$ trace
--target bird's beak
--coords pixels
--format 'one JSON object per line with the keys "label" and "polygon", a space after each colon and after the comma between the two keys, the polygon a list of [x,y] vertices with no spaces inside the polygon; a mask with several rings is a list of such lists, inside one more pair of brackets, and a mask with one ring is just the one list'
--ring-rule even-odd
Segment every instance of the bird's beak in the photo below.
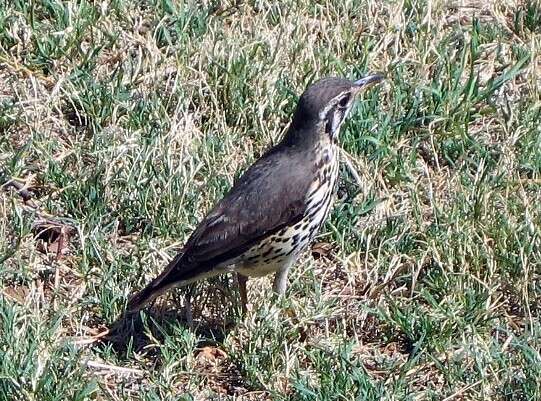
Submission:
{"label": "bird's beak", "polygon": [[369,75],[354,82],[354,86],[360,93],[361,89],[363,89],[367,88],[377,83],[381,82],[384,78],[382,75],[378,74],[372,74],[374,75]]}

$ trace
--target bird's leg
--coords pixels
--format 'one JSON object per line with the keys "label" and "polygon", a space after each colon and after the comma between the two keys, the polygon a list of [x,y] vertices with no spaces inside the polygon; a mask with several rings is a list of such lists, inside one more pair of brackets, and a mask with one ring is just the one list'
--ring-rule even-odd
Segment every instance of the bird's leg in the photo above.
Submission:
{"label": "bird's leg", "polygon": [[239,273],[237,273],[237,279],[239,287],[239,295],[240,293],[242,311],[243,315],[245,315],[247,311],[247,301],[248,303],[247,294],[247,286],[246,286],[248,279],[248,277],[243,275]]}
{"label": "bird's leg", "polygon": [[188,290],[185,295],[185,303],[184,307],[185,311],[185,317],[188,327],[193,329],[193,318],[191,304],[191,300],[193,292],[194,287],[193,285],[189,285]]}
{"label": "bird's leg", "polygon": [[284,295],[286,290],[288,281],[287,282],[287,277],[290,266],[289,262],[288,264],[278,271],[275,275],[274,281],[273,284],[273,290],[276,294],[280,295]]}

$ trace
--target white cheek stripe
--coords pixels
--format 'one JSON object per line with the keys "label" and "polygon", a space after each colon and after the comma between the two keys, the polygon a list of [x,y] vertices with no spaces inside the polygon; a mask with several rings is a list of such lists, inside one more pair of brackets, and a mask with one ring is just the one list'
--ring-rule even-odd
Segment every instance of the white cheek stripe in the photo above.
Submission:
{"label": "white cheek stripe", "polygon": [[[352,92],[349,90],[345,90],[333,98],[329,103],[319,114],[319,118],[320,120],[324,120],[329,110],[335,106],[338,102],[342,96]],[[353,103],[353,99],[351,99],[350,102],[350,106],[347,111],[345,112],[349,111],[349,108],[351,108],[351,104]]]}
{"label": "white cheek stripe", "polygon": [[344,114],[341,116],[339,112],[334,113],[333,117],[332,128],[332,132],[333,134],[337,132],[339,129],[342,122],[345,118],[347,111],[344,111]]}
{"label": "white cheek stripe", "polygon": [[[349,103],[347,108],[341,113],[337,111],[333,114],[332,119],[332,130],[331,135],[334,137],[338,133],[342,123],[343,123],[351,110],[354,104],[354,99],[351,99]],[[324,123],[330,110],[335,107],[339,100],[348,91],[342,93],[336,97],[319,113],[319,117],[320,121]]]}
{"label": "white cheek stripe", "polygon": [[325,120],[328,113],[330,109],[334,107],[336,105],[336,101],[334,101],[330,103],[321,111],[320,110],[319,117],[320,121],[321,121]]}

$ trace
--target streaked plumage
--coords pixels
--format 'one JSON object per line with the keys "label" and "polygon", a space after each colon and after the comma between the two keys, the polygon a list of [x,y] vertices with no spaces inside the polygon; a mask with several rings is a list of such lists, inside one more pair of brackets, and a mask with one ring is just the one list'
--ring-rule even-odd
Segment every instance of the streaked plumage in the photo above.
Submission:
{"label": "streaked plumage", "polygon": [[225,197],[216,204],[192,234],[179,254],[168,265],[164,271],[145,288],[129,301],[128,310],[135,311],[171,287],[183,285],[232,270],[244,276],[259,276],[277,272],[273,288],[278,294],[285,291],[287,272],[296,259],[312,240],[328,215],[332,204],[333,192],[338,174],[338,156],[337,139],[340,126],[352,107],[357,93],[365,87],[382,79],[378,76],[370,76],[355,82],[338,78],[324,78],[308,88],[301,97],[289,129],[281,142],[269,150],[244,173]]}

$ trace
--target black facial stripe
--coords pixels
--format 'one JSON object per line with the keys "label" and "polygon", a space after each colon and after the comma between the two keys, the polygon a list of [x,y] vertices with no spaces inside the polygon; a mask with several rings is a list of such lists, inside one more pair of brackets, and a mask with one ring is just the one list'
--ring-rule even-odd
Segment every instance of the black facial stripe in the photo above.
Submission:
{"label": "black facial stripe", "polygon": [[344,118],[345,113],[345,109],[339,108],[337,105],[329,110],[326,116],[325,132],[330,135],[334,134],[333,133],[332,129],[334,117],[336,113],[340,113],[340,120],[341,122]]}
{"label": "black facial stripe", "polygon": [[326,134],[331,135],[332,133],[333,112],[333,110],[330,110],[326,117],[325,132]]}

